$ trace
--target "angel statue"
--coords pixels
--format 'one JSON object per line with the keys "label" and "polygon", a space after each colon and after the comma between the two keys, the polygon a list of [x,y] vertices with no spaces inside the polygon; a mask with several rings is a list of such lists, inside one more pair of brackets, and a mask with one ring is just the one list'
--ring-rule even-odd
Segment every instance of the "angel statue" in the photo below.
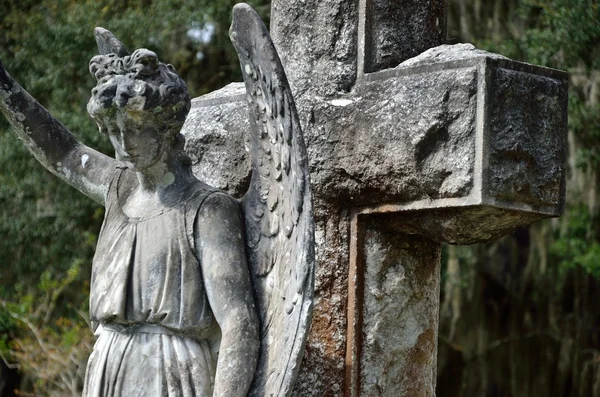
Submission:
{"label": "angel statue", "polygon": [[49,171],[107,208],[91,269],[90,317],[98,338],[88,361],[83,397],[118,396],[288,396],[300,363],[311,317],[314,273],[314,232],[306,151],[292,95],[280,61],[267,30],[256,13],[245,3],[234,7],[230,35],[240,59],[247,91],[251,131],[252,180],[249,190],[239,201],[195,178],[183,149],[184,138],[180,132],[191,105],[186,86],[173,67],[159,61],[155,53],[143,48],[131,53],[108,31],[97,27],[95,33],[100,55],[91,58],[90,70],[97,80],[86,109],[115,148],[115,159],[85,146],[8,75],[0,63],[0,109],[27,148]]}

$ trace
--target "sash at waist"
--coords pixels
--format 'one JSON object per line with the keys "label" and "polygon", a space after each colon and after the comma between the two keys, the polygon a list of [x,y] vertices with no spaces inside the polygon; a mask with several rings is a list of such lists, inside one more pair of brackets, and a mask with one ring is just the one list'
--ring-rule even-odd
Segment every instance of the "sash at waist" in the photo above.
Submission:
{"label": "sash at waist", "polygon": [[174,331],[157,324],[136,324],[126,325],[111,323],[101,325],[103,330],[106,330],[114,332],[129,334],[143,333],[156,334],[163,334],[167,335],[178,336],[178,334]]}

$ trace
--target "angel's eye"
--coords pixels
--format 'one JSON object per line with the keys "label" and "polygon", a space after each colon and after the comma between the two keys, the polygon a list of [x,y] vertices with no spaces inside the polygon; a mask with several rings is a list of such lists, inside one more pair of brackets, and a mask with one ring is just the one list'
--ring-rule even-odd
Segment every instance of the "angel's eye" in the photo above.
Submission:
{"label": "angel's eye", "polygon": [[106,84],[112,77],[110,74],[107,75],[105,70],[103,70],[99,80],[98,81],[98,85]]}

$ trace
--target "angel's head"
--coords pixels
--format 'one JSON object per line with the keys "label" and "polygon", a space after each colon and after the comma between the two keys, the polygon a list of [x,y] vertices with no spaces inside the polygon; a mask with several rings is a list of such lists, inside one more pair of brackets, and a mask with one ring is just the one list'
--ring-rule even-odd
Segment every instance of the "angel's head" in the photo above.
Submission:
{"label": "angel's head", "polygon": [[[134,139],[138,135],[151,134],[156,145],[179,149],[183,147],[184,140],[180,133],[181,128],[189,111],[191,103],[185,83],[171,65],[167,65],[159,61],[155,53],[146,49],[139,49],[130,54],[121,43],[107,30],[97,27],[95,33],[100,53],[90,61],[90,71],[97,80],[87,107],[89,113],[97,123],[101,131],[109,136],[118,156],[122,158],[132,157],[126,148],[128,138]],[[140,137],[141,141],[149,137]]]}

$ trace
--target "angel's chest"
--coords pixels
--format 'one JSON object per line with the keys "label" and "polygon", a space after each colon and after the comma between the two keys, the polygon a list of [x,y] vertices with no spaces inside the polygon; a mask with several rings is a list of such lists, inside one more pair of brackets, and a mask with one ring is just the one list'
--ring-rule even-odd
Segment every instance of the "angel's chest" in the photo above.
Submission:
{"label": "angel's chest", "polygon": [[134,194],[124,201],[120,209],[125,217],[135,220],[150,219],[162,214],[171,210],[173,208],[166,207],[154,196],[142,195],[138,194]]}
{"label": "angel's chest", "polygon": [[94,272],[126,272],[128,268],[133,267],[146,269],[149,274],[165,271],[169,267],[179,263],[189,256],[187,244],[183,231],[185,226],[174,211],[167,212],[147,219],[141,219],[122,217],[112,217],[108,214],[99,237],[93,262]]}

